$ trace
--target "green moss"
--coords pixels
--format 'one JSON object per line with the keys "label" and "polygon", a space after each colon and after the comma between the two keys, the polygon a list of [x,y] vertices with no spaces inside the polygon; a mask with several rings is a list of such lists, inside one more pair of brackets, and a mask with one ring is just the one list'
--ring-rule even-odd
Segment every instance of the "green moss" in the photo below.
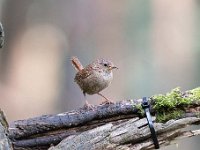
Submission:
{"label": "green moss", "polygon": [[199,119],[200,117],[200,112],[196,112],[196,115]]}
{"label": "green moss", "polygon": [[138,109],[138,113],[142,116],[144,115],[144,110],[141,105],[142,104],[139,104],[134,106]]}
{"label": "green moss", "polygon": [[181,115],[185,112],[181,110],[175,110],[171,112],[166,114],[165,112],[161,113],[157,113],[156,117],[156,121],[159,122],[165,122],[171,119],[175,119],[181,117]]}
{"label": "green moss", "polygon": [[[156,115],[156,121],[161,122],[165,122],[171,119],[175,119],[181,117],[181,116],[184,112],[186,107],[189,107],[192,102],[197,101],[197,102],[200,101],[200,87],[184,92],[185,93],[181,92],[181,91],[179,87],[176,88],[171,90],[172,91],[164,95],[162,94],[152,96],[151,98],[153,101],[152,105]],[[144,111],[141,105],[142,104],[134,104],[132,100],[133,107],[137,108],[138,109],[138,113],[142,116],[144,115]],[[200,116],[200,112],[198,115]]]}
{"label": "green moss", "polygon": [[159,122],[164,122],[169,120],[170,119],[174,119],[179,117],[183,114],[185,105],[186,106],[189,106],[194,99],[200,99],[200,88],[189,91],[191,93],[189,97],[184,97],[181,91],[180,92],[180,88],[176,88],[171,91],[171,92],[164,95],[161,94],[153,96],[152,98],[154,101],[154,107],[156,114],[156,120]]}
{"label": "green moss", "polygon": [[131,103],[133,107],[134,108],[138,109],[138,113],[143,116],[144,112],[143,108],[142,108],[141,104],[136,104],[132,101],[134,100],[130,100]]}
{"label": "green moss", "polygon": [[197,88],[196,88],[192,90],[188,91],[188,99],[190,99],[192,101],[197,100],[195,101],[200,101],[200,87],[199,87]]}
{"label": "green moss", "polygon": [[169,93],[168,93],[165,95],[159,94],[161,95],[156,95],[152,97],[155,101],[154,108],[156,110],[163,110],[164,108],[168,110],[174,109],[174,108],[187,105],[191,103],[191,100],[187,98],[183,98],[182,95],[182,91],[181,93],[180,88],[176,88],[174,89]]}

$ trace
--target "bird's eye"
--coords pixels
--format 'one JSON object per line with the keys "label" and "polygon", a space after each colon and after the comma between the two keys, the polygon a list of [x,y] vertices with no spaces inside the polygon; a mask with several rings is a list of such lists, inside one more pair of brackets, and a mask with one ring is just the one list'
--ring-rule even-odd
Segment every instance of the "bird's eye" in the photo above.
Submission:
{"label": "bird's eye", "polygon": [[106,67],[109,65],[105,64],[103,65]]}

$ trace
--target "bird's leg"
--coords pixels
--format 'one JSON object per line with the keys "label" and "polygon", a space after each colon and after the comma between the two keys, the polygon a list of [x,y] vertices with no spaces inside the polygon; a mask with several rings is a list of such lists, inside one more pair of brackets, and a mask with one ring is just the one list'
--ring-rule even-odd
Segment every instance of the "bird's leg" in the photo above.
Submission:
{"label": "bird's leg", "polygon": [[[91,103],[90,105],[86,99],[85,101],[84,108],[89,109],[95,110],[94,109],[94,107]],[[83,92],[85,98],[86,98],[86,94]]]}
{"label": "bird's leg", "polygon": [[104,103],[103,101],[102,104],[106,103],[111,104],[113,103],[113,102],[100,93],[97,93],[97,94],[105,99]]}

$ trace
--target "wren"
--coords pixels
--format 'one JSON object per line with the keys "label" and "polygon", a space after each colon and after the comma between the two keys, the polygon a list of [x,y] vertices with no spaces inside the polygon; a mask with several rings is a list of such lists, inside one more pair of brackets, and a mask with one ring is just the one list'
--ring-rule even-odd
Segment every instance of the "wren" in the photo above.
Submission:
{"label": "wren", "polygon": [[103,97],[108,103],[110,102],[112,102],[99,92],[103,90],[108,87],[113,79],[113,74],[112,70],[114,69],[118,69],[111,61],[104,59],[98,59],[90,64],[88,65],[84,68],[81,63],[77,57],[72,57],[71,62],[72,60],[72,64],[77,71],[74,80],[79,86],[81,90],[82,90],[84,95],[88,94],[90,95],[97,94]]}

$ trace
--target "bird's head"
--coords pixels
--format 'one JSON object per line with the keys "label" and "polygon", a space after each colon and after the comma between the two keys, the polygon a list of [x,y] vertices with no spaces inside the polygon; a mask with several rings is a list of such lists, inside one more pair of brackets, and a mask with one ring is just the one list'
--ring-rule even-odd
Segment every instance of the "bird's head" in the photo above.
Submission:
{"label": "bird's head", "polygon": [[97,62],[102,68],[106,70],[111,71],[114,69],[118,69],[111,61],[104,59],[98,59]]}

